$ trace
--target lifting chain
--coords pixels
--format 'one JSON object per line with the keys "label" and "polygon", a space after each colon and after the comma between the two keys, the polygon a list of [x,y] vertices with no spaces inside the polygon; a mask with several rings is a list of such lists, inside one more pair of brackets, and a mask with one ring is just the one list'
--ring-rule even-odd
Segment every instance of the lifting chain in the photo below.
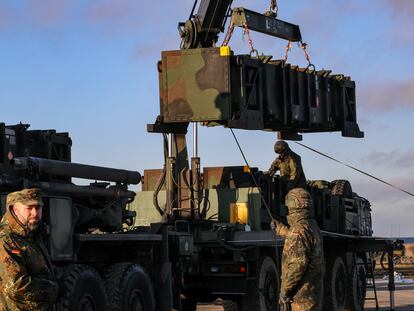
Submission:
{"label": "lifting chain", "polygon": [[258,51],[254,48],[250,33],[249,29],[248,28],[247,24],[244,24],[243,27],[243,37],[245,33],[246,34],[248,39],[248,43],[250,48],[250,56],[251,56],[255,53],[257,58],[259,56]]}
{"label": "lifting chain", "polygon": [[290,52],[292,48],[292,44],[290,40],[289,40],[287,45],[285,49],[286,51],[285,56],[283,60],[283,63],[286,64],[289,54],[289,52]]}
{"label": "lifting chain", "polygon": [[[308,64],[307,69],[315,71],[315,66],[311,63],[309,55],[307,51],[307,46],[309,45],[301,40],[302,41],[298,42],[298,46],[302,49],[306,60]],[[279,8],[278,7],[277,0],[271,0],[270,3],[270,12],[274,14],[276,18],[278,13]],[[289,52],[291,51],[292,47],[292,42],[289,40],[286,46],[285,51],[285,55],[283,59],[283,63],[286,64],[287,61],[289,56]]]}
{"label": "lifting chain", "polygon": [[[307,51],[307,48],[308,44],[302,41],[298,42],[298,45],[302,50],[304,54],[306,60],[308,64],[307,69],[315,71],[315,66],[311,63],[309,55]],[[289,40],[287,45],[285,49],[286,51],[285,56],[283,59],[283,63],[286,64],[289,54],[292,48],[292,42]]]}
{"label": "lifting chain", "polygon": [[304,41],[300,41],[300,43],[298,43],[301,49],[303,50],[305,58],[308,63],[308,65],[307,69],[311,69],[311,67],[314,72],[315,70],[315,66],[311,63],[310,58],[307,52],[307,45],[309,44],[302,42]]}
{"label": "lifting chain", "polygon": [[235,25],[234,24],[233,17],[232,15],[229,26],[227,30],[227,32],[223,41],[222,46],[228,46],[230,39],[231,41],[232,33],[233,35]]}
{"label": "lifting chain", "polygon": [[[243,27],[243,42],[244,40],[244,36],[246,33],[248,40],[248,42],[250,50],[250,55],[251,57],[254,53],[255,54],[257,58],[259,56],[258,51],[254,48],[249,29],[248,28],[247,24],[244,24]],[[230,39],[231,41],[232,33],[233,35],[235,24],[234,26],[233,16],[230,21],[230,25],[229,26],[225,37],[223,41],[222,46],[228,46]]]}

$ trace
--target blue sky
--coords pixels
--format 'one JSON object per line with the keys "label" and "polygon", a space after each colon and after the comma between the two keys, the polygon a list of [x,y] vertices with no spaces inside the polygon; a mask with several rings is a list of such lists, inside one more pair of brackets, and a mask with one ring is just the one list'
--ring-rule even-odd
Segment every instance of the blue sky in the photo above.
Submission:
{"label": "blue sky", "polygon": [[[159,135],[146,133],[146,124],[154,121],[159,112],[156,64],[162,50],[178,49],[177,22],[187,20],[193,1],[187,0],[168,1],[112,0],[0,0],[0,105],[2,113],[1,122],[12,124],[19,122],[30,123],[33,129],[55,128],[59,131],[69,131],[73,140],[73,161],[138,170],[162,167],[162,141]],[[338,133],[304,135],[304,143],[413,192],[414,188],[414,145],[412,135],[414,128],[414,34],[414,0],[299,0],[293,1],[279,0],[279,18],[299,24],[311,58],[317,69],[324,68],[349,75],[356,81],[359,125],[365,133],[365,139],[342,138]],[[318,156],[292,143],[292,149],[301,154],[307,179],[350,179],[355,192],[369,199],[373,205],[374,227],[376,235],[389,235],[414,236],[414,209],[413,198]],[[203,166],[242,165],[243,161],[228,129],[220,128],[208,129],[200,128],[200,152]],[[265,170],[273,159],[274,133],[238,131],[237,133],[250,164]],[[286,42],[252,32],[253,43],[260,52],[282,59]],[[248,53],[248,43],[244,41],[240,30],[236,30],[229,45],[238,53]],[[267,10],[270,1],[235,1],[233,6],[244,6],[260,12]],[[305,66],[306,63],[299,49],[294,47],[289,62]]]}

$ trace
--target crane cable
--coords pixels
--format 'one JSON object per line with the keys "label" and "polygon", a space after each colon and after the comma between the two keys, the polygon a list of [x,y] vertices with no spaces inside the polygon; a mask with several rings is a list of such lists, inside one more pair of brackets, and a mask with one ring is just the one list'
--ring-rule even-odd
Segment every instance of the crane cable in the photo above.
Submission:
{"label": "crane cable", "polygon": [[311,151],[329,159],[333,161],[343,165],[349,168],[369,177],[387,185],[400,191],[404,193],[414,197],[414,194],[406,190],[377,177],[364,171],[353,166],[347,164],[317,150],[308,146],[298,142],[294,142],[297,144]]}
{"label": "crane cable", "polygon": [[[233,136],[241,154],[249,171],[250,175],[259,191],[261,199],[271,220],[272,224],[274,219],[275,220],[287,227],[290,228],[289,224],[287,224],[285,220],[278,216],[272,214],[268,205],[262,193],[261,188],[258,184],[257,180],[256,179],[251,171],[250,167],[242,149],[236,136],[232,128],[230,128],[230,130]],[[274,242],[276,247],[274,248],[275,252],[276,265],[281,263],[280,258],[280,254],[278,248],[278,243],[277,238],[278,236],[276,232],[272,227],[271,230],[273,232],[274,236]]]}

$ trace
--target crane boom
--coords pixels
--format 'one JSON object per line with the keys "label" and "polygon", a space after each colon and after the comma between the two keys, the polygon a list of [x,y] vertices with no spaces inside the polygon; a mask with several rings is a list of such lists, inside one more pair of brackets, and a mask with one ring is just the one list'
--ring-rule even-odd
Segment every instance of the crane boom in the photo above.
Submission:
{"label": "crane boom", "polygon": [[196,0],[189,18],[185,23],[183,22],[179,23],[178,28],[182,42],[181,47],[184,49],[188,49],[200,47],[213,47],[217,41],[219,33],[223,31],[224,27],[230,8],[232,0],[201,0],[196,15],[194,12],[198,1]]}

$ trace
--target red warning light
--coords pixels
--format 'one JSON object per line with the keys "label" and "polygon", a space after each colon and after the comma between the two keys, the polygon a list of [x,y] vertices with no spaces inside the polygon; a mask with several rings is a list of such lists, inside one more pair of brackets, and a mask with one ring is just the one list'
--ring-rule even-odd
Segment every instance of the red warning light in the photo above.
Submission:
{"label": "red warning light", "polygon": [[242,273],[246,273],[247,271],[247,269],[245,265],[241,265],[239,268],[239,272]]}

